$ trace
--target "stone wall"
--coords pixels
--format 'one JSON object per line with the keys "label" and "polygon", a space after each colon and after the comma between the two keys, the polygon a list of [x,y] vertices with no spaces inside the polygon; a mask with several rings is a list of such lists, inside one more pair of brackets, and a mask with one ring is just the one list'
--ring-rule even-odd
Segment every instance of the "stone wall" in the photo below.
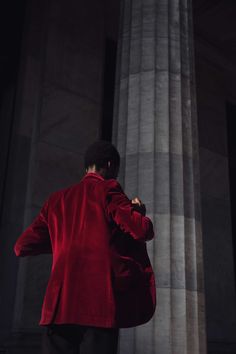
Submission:
{"label": "stone wall", "polygon": [[231,214],[228,160],[227,135],[226,100],[236,103],[236,66],[219,49],[206,42],[201,38],[197,37],[195,42],[196,54],[196,74],[200,155],[201,197],[203,230],[204,264],[206,299],[206,308],[208,349],[210,353],[216,353],[235,352],[236,345],[235,341],[236,325],[236,302],[234,268],[231,222]]}

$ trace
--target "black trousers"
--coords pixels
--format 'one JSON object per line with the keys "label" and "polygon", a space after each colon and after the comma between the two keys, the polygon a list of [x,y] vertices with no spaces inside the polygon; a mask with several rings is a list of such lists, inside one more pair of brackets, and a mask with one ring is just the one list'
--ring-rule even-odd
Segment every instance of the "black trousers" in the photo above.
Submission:
{"label": "black trousers", "polygon": [[82,326],[74,324],[52,324],[45,327],[42,338],[42,354],[112,354],[117,354],[118,342],[119,329],[107,328],[103,328]]}

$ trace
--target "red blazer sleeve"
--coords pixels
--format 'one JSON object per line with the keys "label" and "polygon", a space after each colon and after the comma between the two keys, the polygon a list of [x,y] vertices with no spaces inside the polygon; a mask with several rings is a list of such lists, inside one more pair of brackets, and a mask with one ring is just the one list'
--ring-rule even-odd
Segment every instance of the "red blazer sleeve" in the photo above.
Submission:
{"label": "red blazer sleeve", "polygon": [[107,191],[106,196],[106,210],[108,217],[112,219],[120,228],[122,231],[127,232],[136,240],[143,241],[147,241],[153,239],[154,236],[153,225],[151,220],[134,209],[131,202],[128,198],[123,191],[121,186],[118,181],[114,179],[110,179],[108,183]]}
{"label": "red blazer sleeve", "polygon": [[48,199],[44,204],[39,213],[32,223],[20,236],[16,242],[14,246],[14,251],[16,255],[22,257],[32,255],[36,255],[44,253],[52,253],[51,243],[48,226],[47,219]]}

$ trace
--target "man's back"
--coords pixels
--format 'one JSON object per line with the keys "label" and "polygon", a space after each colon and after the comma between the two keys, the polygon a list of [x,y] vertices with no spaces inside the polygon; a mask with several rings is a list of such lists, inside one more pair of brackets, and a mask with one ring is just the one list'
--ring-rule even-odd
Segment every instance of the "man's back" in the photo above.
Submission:
{"label": "man's back", "polygon": [[149,320],[155,310],[155,286],[153,272],[147,254],[145,241],[154,237],[151,220],[133,209],[131,202],[123,192],[118,182],[113,179],[106,180],[97,173],[87,173],[80,182],[70,187],[51,194],[42,208],[40,214],[18,240],[15,246],[15,253],[20,256],[44,253],[53,253],[53,260],[51,273],[45,295],[40,323],[42,326],[51,323],[71,323],[91,326],[106,327],[126,327],[138,325]]}

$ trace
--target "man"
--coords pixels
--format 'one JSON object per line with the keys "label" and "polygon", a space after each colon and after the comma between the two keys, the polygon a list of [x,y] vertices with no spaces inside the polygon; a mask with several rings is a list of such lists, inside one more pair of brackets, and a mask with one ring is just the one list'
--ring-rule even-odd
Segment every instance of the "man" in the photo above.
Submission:
{"label": "man", "polygon": [[17,256],[37,255],[43,253],[52,253],[53,257],[52,268],[43,303],[40,325],[46,327],[42,342],[43,354],[65,353],[96,354],[117,354],[117,348],[119,328],[136,326],[146,322],[151,318],[155,310],[156,300],[154,276],[146,248],[146,242],[154,237],[153,226],[151,220],[145,216],[145,206],[137,196],[132,201],[126,196],[117,180],[120,163],[120,156],[115,147],[109,142],[100,140],[89,146],[85,154],[85,165],[86,173],[80,182],[51,194],[44,204],[39,214],[28,228],[22,234],[16,242],[14,249]]}

